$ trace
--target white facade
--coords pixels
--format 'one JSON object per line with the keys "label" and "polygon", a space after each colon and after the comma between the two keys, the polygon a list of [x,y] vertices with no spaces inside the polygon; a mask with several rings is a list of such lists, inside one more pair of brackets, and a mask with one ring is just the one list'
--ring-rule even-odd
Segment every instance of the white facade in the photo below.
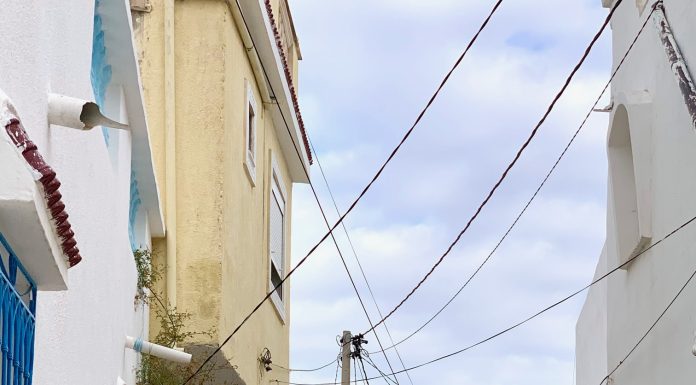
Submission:
{"label": "white facade", "polygon": [[[595,272],[598,277],[626,261],[636,251],[659,240],[696,214],[696,132],[655,24],[650,20],[638,43],[612,83],[613,108],[607,139],[609,170],[607,222],[607,239]],[[617,366],[652,325],[696,268],[696,225],[692,224],[639,257],[633,262],[591,288],[577,324],[576,337],[577,385],[597,385]],[[693,383],[696,378],[696,358],[691,352],[696,328],[696,283],[691,283],[648,336],[609,379],[610,384],[640,385]],[[678,44],[693,75],[696,68],[696,2],[689,0],[664,0],[664,8]],[[625,1],[617,10],[612,21],[614,68],[618,64],[643,23],[650,15],[654,1]],[[604,6],[612,6],[615,1],[603,0]]]}
{"label": "white facade", "polygon": [[[124,348],[126,336],[147,337],[147,316],[134,303],[137,275],[129,238],[129,220],[132,203],[131,174],[136,175],[139,193],[135,227],[137,246],[148,246],[150,235],[163,236],[161,215],[148,141],[137,67],[130,30],[130,10],[127,0],[102,0],[99,9],[102,19],[107,62],[111,65],[111,75],[102,109],[109,118],[131,124],[130,131],[108,130],[108,144],[100,127],[85,131],[48,124],[47,101],[50,92],[92,101],[95,97],[90,75],[93,60],[95,1],[55,0],[2,0],[2,19],[0,23],[0,88],[11,100],[26,131],[43,156],[56,172],[62,184],[60,188],[82,258],[81,262],[67,271],[66,290],[55,286],[49,291],[39,291],[36,315],[37,329],[34,362],[34,385],[86,384],[116,384],[120,376],[129,385],[135,383],[133,368],[136,362],[136,353]],[[0,228],[9,228],[24,218],[4,218],[0,215]],[[0,167],[0,182],[14,171],[4,162]],[[7,237],[11,245],[22,241],[18,236]],[[18,255],[23,263],[33,255]]]}

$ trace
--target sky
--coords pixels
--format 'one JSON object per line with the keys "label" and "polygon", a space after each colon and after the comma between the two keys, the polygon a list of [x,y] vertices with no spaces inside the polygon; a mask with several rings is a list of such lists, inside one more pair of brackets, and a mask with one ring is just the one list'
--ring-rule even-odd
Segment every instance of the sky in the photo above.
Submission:
{"label": "sky", "polygon": [[[599,0],[507,0],[502,6],[422,121],[377,182],[344,221],[382,313],[390,311],[423,276],[459,232],[541,116],[608,13]],[[299,76],[299,96],[304,122],[342,213],[354,200],[410,126],[493,5],[493,0],[294,0],[290,2],[303,56]],[[509,327],[590,282],[604,241],[607,167],[605,145],[608,115],[595,112],[532,206],[482,271],[441,315],[398,350],[407,368],[449,353]],[[386,323],[395,341],[409,335],[441,307],[489,253],[546,174],[608,80],[611,62],[610,30],[606,31],[557,107],[487,207],[435,273]],[[585,295],[550,311],[522,327],[460,355],[409,372],[413,384],[512,385],[538,384],[573,385],[575,326]],[[336,338],[344,329],[359,333],[370,328],[333,244],[328,240],[291,278],[291,367],[314,368],[333,360],[339,351]],[[295,264],[327,230],[308,185],[296,185],[293,190],[292,257]],[[380,319],[359,270],[342,227],[335,235],[373,321]],[[332,223],[338,218],[316,163],[311,170],[314,185]],[[317,372],[291,374],[296,382],[334,382],[336,365]],[[387,355],[394,370],[404,369],[392,350]],[[390,369],[382,355],[370,355],[383,371]],[[376,338],[369,333],[367,350],[379,350]],[[392,345],[383,327],[377,330],[383,345]],[[397,377],[401,384],[412,384],[403,373]]]}

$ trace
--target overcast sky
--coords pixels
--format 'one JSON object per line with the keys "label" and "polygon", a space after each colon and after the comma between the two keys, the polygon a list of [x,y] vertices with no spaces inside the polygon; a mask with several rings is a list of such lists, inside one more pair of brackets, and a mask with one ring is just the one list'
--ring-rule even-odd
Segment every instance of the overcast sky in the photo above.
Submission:
{"label": "overcast sky", "polygon": [[[345,222],[382,311],[386,313],[413,287],[459,232],[540,117],[607,14],[598,0],[507,0],[405,146]],[[292,0],[291,5],[303,56],[299,81],[300,103],[306,125],[342,212],[346,209],[395,146],[491,8],[494,0]],[[526,215],[489,263],[447,310],[415,337],[398,348],[407,367],[459,349],[514,324],[590,282],[602,246],[605,229],[607,114],[596,113]],[[609,29],[539,134],[482,215],[428,282],[387,323],[395,340],[408,335],[440,308],[492,249],[558,156],[597,96],[609,74],[611,53]],[[459,384],[468,385],[573,384],[575,323],[585,296],[557,308],[521,328],[463,354],[410,372],[414,384]],[[332,243],[327,241],[292,278],[291,366],[301,368],[316,367],[333,359],[339,351],[335,339],[342,330],[364,331],[369,327]],[[296,185],[293,206],[293,263],[297,262],[326,230],[308,186]],[[338,240],[373,319],[379,319],[343,233],[337,232]],[[335,365],[316,373],[293,373],[293,382],[334,382]],[[313,181],[332,221],[337,218],[316,165],[312,169]],[[388,356],[395,370],[403,369],[393,351]],[[383,370],[389,369],[382,355],[371,356]],[[378,329],[383,344],[391,345],[384,329]],[[378,347],[374,335],[368,335],[370,351]],[[410,384],[405,375],[399,375],[400,384]]]}

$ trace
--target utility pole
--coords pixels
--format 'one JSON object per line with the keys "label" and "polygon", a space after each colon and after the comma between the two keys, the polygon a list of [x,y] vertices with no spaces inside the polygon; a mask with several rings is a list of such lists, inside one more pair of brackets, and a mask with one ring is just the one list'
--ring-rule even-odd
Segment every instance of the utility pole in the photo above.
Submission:
{"label": "utility pole", "polygon": [[342,356],[341,361],[342,365],[341,378],[341,385],[350,385],[350,366],[351,354],[352,336],[350,331],[344,331],[341,341],[342,349]]}

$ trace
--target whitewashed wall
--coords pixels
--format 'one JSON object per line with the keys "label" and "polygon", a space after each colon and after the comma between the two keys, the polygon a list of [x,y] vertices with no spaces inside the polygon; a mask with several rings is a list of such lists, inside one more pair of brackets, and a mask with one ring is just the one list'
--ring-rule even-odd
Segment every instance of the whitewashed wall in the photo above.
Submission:
{"label": "whitewashed wall", "polygon": [[100,129],[84,132],[61,127],[48,126],[46,116],[47,92],[53,92],[89,100],[93,99],[90,77],[94,2],[90,0],[34,0],[1,0],[0,5],[0,87],[13,101],[29,135],[58,174],[64,201],[83,258],[82,262],[69,271],[69,290],[62,292],[40,292],[38,296],[37,319],[37,335],[34,372],[36,385],[77,384],[115,384],[118,376],[122,376],[128,384],[133,384],[132,368],[136,354],[123,348],[125,334],[141,336],[144,321],[141,313],[136,319],[134,302],[136,273],[128,237],[128,221],[130,166],[130,141],[128,133],[112,131],[111,135],[120,135],[117,162],[111,161]]}
{"label": "whitewashed wall", "polygon": [[[690,122],[685,105],[655,28],[651,21],[638,45],[612,85],[615,115],[623,102],[628,108],[638,197],[638,215],[651,230],[653,243],[696,214],[696,132]],[[696,267],[696,226],[692,225],[642,256],[627,268],[612,275],[605,284],[591,289],[577,325],[577,385],[597,385],[604,376],[620,362],[665,308]],[[612,384],[691,384],[696,378],[696,359],[691,352],[696,321],[696,281],[685,291],[649,336],[612,377]],[[689,0],[664,0],[667,16],[693,75],[696,64],[696,2]],[[621,58],[649,12],[653,1],[649,1],[642,17],[634,1],[625,0],[612,22],[615,65]],[[606,253],[600,259],[597,271],[602,273],[618,265],[621,259],[617,242],[617,223],[625,223],[627,219],[614,211],[626,196],[611,197],[617,182],[610,179],[609,188]]]}

